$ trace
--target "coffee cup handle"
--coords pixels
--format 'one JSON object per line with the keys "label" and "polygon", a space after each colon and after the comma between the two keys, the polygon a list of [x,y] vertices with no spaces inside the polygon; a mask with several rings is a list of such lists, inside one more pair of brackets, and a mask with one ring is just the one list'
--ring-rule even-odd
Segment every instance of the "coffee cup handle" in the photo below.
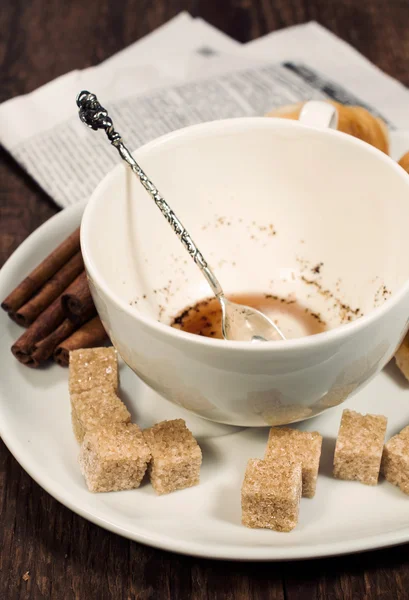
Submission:
{"label": "coffee cup handle", "polygon": [[304,125],[321,129],[336,129],[338,124],[338,113],[336,109],[333,105],[326,102],[316,101],[308,101],[303,106],[298,120]]}

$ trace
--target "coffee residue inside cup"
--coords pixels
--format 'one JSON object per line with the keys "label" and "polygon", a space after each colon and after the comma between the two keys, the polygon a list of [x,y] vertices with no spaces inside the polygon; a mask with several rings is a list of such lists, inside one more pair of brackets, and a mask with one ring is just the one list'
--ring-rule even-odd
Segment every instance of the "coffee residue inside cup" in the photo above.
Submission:
{"label": "coffee residue inside cup", "polygon": [[[320,333],[326,330],[328,326],[321,316],[301,304],[297,300],[290,298],[282,298],[269,294],[228,295],[229,300],[258,309],[278,324],[288,339],[303,337]],[[217,339],[223,339],[221,326],[222,316],[219,300],[214,298],[205,299],[185,309],[172,320],[171,326],[189,333]]]}

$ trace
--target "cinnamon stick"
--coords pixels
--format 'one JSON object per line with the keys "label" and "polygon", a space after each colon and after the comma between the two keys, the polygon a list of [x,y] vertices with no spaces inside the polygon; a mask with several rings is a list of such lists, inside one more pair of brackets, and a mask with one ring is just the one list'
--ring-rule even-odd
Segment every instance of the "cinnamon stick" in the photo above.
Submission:
{"label": "cinnamon stick", "polygon": [[54,352],[54,361],[63,366],[68,366],[69,362],[69,354],[71,350],[86,348],[97,347],[105,344],[109,339],[100,319],[98,315],[85,324],[57,346]]}
{"label": "cinnamon stick", "polygon": [[75,323],[82,322],[88,318],[92,313],[96,311],[95,306],[90,291],[85,271],[83,272],[75,280],[70,287],[62,296],[62,306],[65,316]]}
{"label": "cinnamon stick", "polygon": [[51,304],[17,340],[12,346],[11,350],[14,356],[22,363],[28,366],[39,366],[31,357],[35,349],[35,345],[41,340],[45,338],[55,330],[62,322],[65,318],[61,303],[61,295],[51,303]]}
{"label": "cinnamon stick", "polygon": [[[13,354],[20,362],[28,366],[37,367],[39,362],[31,357],[40,341],[46,338],[59,327],[66,317],[63,310],[62,303],[62,298],[65,293],[75,296],[75,292],[78,288],[78,282],[82,277],[81,273],[63,293],[58,296],[50,305],[19,338],[11,348]],[[77,318],[73,325],[79,326],[97,313],[94,304],[90,309]]]}
{"label": "cinnamon stick", "polygon": [[7,297],[0,306],[9,313],[15,312],[26,303],[39,288],[48,280],[75,254],[80,250],[80,229],[78,228],[63,242],[26,277]]}
{"label": "cinnamon stick", "polygon": [[52,276],[40,289],[35,295],[18,310],[14,313],[12,312],[8,314],[13,320],[24,327],[28,327],[62,292],[66,290],[69,285],[83,270],[83,260],[80,250],[75,255]]}
{"label": "cinnamon stick", "polygon": [[65,319],[53,332],[36,344],[34,350],[31,355],[31,361],[28,366],[36,367],[48,360],[52,356],[55,349],[58,345],[75,331],[76,326],[69,319]]}

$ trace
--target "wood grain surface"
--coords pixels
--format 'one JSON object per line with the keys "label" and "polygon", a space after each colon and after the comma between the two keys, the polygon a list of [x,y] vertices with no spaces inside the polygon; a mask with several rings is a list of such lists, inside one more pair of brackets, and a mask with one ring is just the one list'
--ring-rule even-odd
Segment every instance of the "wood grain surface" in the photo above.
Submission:
{"label": "wood grain surface", "polygon": [[[106,599],[211,600],[215,599],[318,600],[371,600],[375,598],[397,600],[409,598],[409,545],[352,556],[293,563],[247,564],[209,561],[174,555],[139,545],[102,530],[72,513],[44,492],[20,467],[0,441],[0,599],[102,600]],[[1,72],[0,101],[29,92],[67,71],[96,64],[154,29],[184,9],[204,18],[239,41],[244,42],[280,28],[314,19],[350,43],[387,73],[409,86],[409,0],[219,0],[2,0],[0,14],[0,50]],[[1,149],[0,182],[0,259],[1,265],[29,234],[58,210],[51,200],[5,152]]]}

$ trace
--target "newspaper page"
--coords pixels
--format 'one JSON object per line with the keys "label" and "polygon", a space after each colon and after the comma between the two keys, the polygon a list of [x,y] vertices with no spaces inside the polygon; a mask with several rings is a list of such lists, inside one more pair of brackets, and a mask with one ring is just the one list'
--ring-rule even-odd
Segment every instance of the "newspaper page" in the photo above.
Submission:
{"label": "newspaper page", "polygon": [[[295,27],[269,35],[249,45],[241,46],[202,21],[183,14],[172,22],[96,67],[64,76],[29,95],[9,101],[0,107],[0,121],[1,141],[16,159],[60,206],[66,206],[87,198],[107,171],[120,160],[102,132],[91,132],[79,121],[74,98],[81,89],[88,89],[98,95],[102,104],[107,106],[117,128],[131,150],[161,135],[186,126],[212,120],[264,114],[275,107],[309,99],[334,99],[347,104],[360,104],[385,119],[391,129],[409,126],[403,106],[408,104],[409,94],[408,90],[378,70],[354,50],[314,23]],[[61,110],[55,110],[61,100]]]}

